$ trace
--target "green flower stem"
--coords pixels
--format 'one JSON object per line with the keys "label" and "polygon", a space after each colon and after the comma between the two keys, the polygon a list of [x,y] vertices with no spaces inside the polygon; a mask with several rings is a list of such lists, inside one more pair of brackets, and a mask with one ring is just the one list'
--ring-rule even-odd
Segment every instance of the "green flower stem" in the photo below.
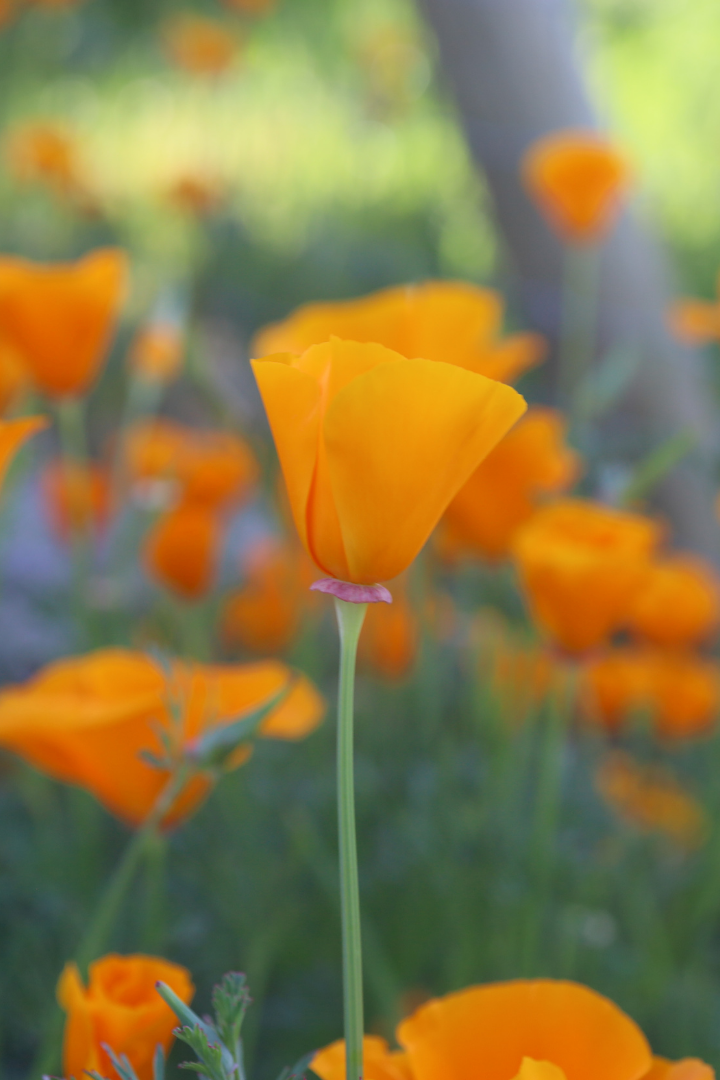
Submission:
{"label": "green flower stem", "polygon": [[346,1053],[346,1080],[361,1080],[363,1073],[363,1039],[364,1031],[362,963],[360,910],[355,814],[353,744],[354,688],[357,647],[368,604],[352,603],[336,598],[335,602],[340,638],[340,671],[338,705],[337,778],[343,962],[344,1018]]}
{"label": "green flower stem", "polygon": [[571,245],[565,249],[559,350],[558,389],[559,404],[569,412],[571,432],[581,447],[585,440],[582,419],[578,414],[578,406],[583,386],[589,373],[596,344],[599,292],[600,251],[595,247]]}

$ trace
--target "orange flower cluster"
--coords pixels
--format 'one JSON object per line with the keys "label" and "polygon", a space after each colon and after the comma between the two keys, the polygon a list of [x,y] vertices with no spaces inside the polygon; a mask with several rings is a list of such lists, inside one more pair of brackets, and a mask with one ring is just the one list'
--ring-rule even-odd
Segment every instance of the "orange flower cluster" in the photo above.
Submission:
{"label": "orange flower cluster", "polygon": [[655,766],[641,766],[627,753],[617,751],[610,754],[601,765],[596,778],[597,790],[620,817],[643,832],[658,832],[683,849],[693,849],[701,843],[706,833],[707,824],[704,812],[695,799],[684,790],[669,771]]}
{"label": "orange flower cluster", "polygon": [[555,409],[536,407],[530,410],[486,458],[448,506],[436,536],[436,544],[441,557],[451,561],[464,554],[499,560],[509,555],[518,529],[532,517],[542,500],[566,490],[576,479],[580,471],[580,458],[564,442],[566,422]]}
{"label": "orange flower cluster", "polygon": [[377,343],[409,359],[422,358],[451,364],[502,382],[511,382],[543,359],[545,344],[540,335],[524,333],[502,338],[503,300],[497,292],[463,283],[431,281],[417,285],[389,288],[360,299],[330,303],[309,304],[301,307],[282,322],[268,326],[257,335],[253,347],[255,355],[266,356],[276,353],[303,353],[312,346],[326,342],[333,337],[364,343]]}
{"label": "orange flower cluster", "polygon": [[534,143],[524,157],[522,168],[525,185],[552,226],[567,243],[582,245],[595,243],[610,231],[620,210],[622,198],[630,182],[630,171],[626,160],[613,145],[597,132],[576,130],[554,132]]}
{"label": "orange flower cluster", "polygon": [[[265,738],[298,739],[307,736],[321,722],[326,706],[312,683],[303,676],[294,679],[291,671],[278,661],[226,666],[172,663],[169,676],[146,654],[117,649],[108,649],[53,663],[24,685],[0,692],[0,746],[10,749],[56,779],[85,788],[117,816],[133,826],[143,825],[168,781],[168,772],[147,762],[142,753],[163,754],[162,732],[166,735],[177,754],[182,754],[199,735],[235,720],[263,704],[285,688],[289,691],[262,723],[258,733]],[[171,825],[192,813],[211,789],[212,777],[196,774],[181,793],[164,824]],[[180,725],[174,721],[173,694],[180,704]],[[239,764],[249,756],[244,750],[232,764]]]}
{"label": "orange flower cluster", "polygon": [[462,366],[449,347],[446,361],[408,358],[379,345],[335,339],[310,348],[299,357],[287,352],[252,361],[275,441],[297,530],[309,555],[325,573],[342,581],[369,584],[397,577],[415,558],[455,494],[525,410],[524,400],[509,387]]}
{"label": "orange flower cluster", "polygon": [[159,518],[146,538],[144,557],[146,566],[154,578],[185,599],[194,600],[203,596],[212,586],[224,534],[224,516],[229,507],[240,504],[248,495],[258,475],[257,463],[249,446],[238,436],[227,433],[193,429],[168,421],[159,420],[139,423],[127,435],[123,449],[130,481],[164,480],[173,482],[177,490],[177,499],[173,506]]}
{"label": "orange flower cluster", "polygon": [[[677,1080],[692,1065],[694,1080],[713,1080],[713,1069],[690,1058],[674,1066],[654,1057],[639,1027],[607,998],[577,983],[537,979],[476,986],[427,1002],[399,1025],[396,1035],[401,1051],[391,1051],[383,1038],[369,1036],[364,1039],[365,1071],[370,1080],[464,1080],[475,1075],[486,1080],[656,1080],[666,1067],[679,1070]],[[338,1042],[316,1053],[310,1067],[323,1080],[345,1080],[344,1043]]]}
{"label": "orange flower cluster", "polygon": [[187,13],[177,15],[168,21],[164,29],[164,38],[167,54],[174,64],[193,75],[204,76],[217,76],[225,73],[232,67],[236,59],[239,47],[239,43],[235,35],[220,21]]}
{"label": "orange flower cluster", "polygon": [[46,265],[11,256],[0,256],[0,323],[4,342],[21,358],[35,387],[51,398],[77,397],[86,393],[98,375],[109,345],[126,288],[128,266],[125,254],[116,248],[94,251],[74,263]]}
{"label": "orange flower cluster", "polygon": [[90,964],[88,985],[84,986],[76,963],[67,964],[59,980],[57,991],[58,1000],[66,1015],[63,1054],[63,1076],[68,1080],[79,1080],[92,1071],[110,1077],[114,1072],[106,1047],[110,1047],[117,1056],[126,1055],[139,1080],[152,1080],[154,1054],[158,1045],[168,1052],[177,1022],[176,1016],[156,991],[156,982],[163,981],[188,1005],[195,991],[190,974],[185,968],[158,958],[143,955],[123,956],[112,954]]}

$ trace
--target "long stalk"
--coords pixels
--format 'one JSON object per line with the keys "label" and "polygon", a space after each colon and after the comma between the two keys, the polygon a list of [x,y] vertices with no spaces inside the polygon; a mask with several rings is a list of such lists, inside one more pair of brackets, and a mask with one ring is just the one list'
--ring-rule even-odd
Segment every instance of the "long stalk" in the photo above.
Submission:
{"label": "long stalk", "polygon": [[360,1080],[363,1076],[363,1038],[364,1030],[361,931],[355,812],[353,740],[355,667],[358,642],[368,604],[352,603],[336,598],[335,602],[340,638],[340,670],[338,706],[337,779],[343,961],[344,1019],[346,1053],[346,1080]]}
{"label": "long stalk", "polygon": [[569,412],[571,432],[582,450],[585,439],[582,420],[578,408],[583,387],[589,374],[597,341],[598,294],[600,261],[599,252],[595,247],[567,246],[565,253],[559,350],[558,395],[560,406]]}

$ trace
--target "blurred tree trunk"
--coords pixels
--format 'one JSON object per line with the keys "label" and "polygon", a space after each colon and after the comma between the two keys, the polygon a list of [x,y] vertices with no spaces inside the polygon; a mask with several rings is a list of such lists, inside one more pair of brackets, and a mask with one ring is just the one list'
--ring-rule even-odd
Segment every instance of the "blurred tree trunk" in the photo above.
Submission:
{"label": "blurred tree trunk", "polygon": [[[552,129],[597,125],[574,54],[572,14],[564,0],[417,0],[437,37],[446,82],[455,98],[471,150],[488,183],[499,225],[519,280],[520,300],[529,322],[555,340],[560,307],[561,249],[525,194],[519,179],[519,162],[530,142]],[[658,505],[672,520],[676,540],[720,562],[720,531],[713,511],[714,487],[713,471],[718,448],[716,421],[698,357],[671,340],[665,329],[664,315],[670,293],[669,278],[662,254],[627,214],[603,253],[600,343],[632,344],[643,355],[639,370],[612,421],[616,434],[638,435],[635,444],[654,447],[681,429],[690,428],[697,434],[698,448],[691,458],[673,470],[658,488]]]}

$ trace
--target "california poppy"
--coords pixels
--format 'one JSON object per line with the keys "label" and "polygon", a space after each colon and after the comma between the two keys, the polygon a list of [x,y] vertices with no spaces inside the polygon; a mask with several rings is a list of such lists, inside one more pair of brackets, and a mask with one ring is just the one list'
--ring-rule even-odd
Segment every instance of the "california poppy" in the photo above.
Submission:
{"label": "california poppy", "polygon": [[[426,1003],[397,1027],[397,1039],[402,1052],[391,1052],[383,1040],[366,1038],[367,1073],[372,1080],[464,1080],[477,1075],[486,1080],[602,1080],[641,1080],[653,1064],[649,1047],[639,1027],[606,997],[576,983],[537,979],[475,986]],[[343,1043],[337,1043],[315,1054],[310,1067],[323,1080],[345,1080]]]}
{"label": "california poppy", "polygon": [[652,563],[650,570],[630,607],[627,624],[632,633],[659,646],[680,647],[696,645],[714,633],[720,623],[720,582],[713,568],[698,558],[686,555],[674,555]]}
{"label": "california poppy", "polygon": [[20,183],[42,182],[60,194],[77,194],[83,191],[84,185],[76,141],[67,129],[57,123],[38,121],[16,126],[8,136],[5,148],[5,154],[11,174]]}
{"label": "california poppy", "polygon": [[[133,826],[143,825],[168,781],[168,773],[163,766],[153,767],[142,754],[164,755],[161,733],[169,740],[174,752],[181,753],[200,735],[237,719],[245,712],[257,708],[287,687],[289,692],[263,721],[258,734],[264,738],[302,739],[319,725],[325,710],[323,699],[309,680],[292,672],[277,660],[245,665],[206,665],[172,662],[169,678],[157,663],[142,653],[116,649],[107,649],[52,663],[24,685],[0,692],[0,743],[54,778],[87,789],[116,816]],[[211,789],[212,779],[196,775],[181,793],[165,824],[171,824],[191,813]],[[174,720],[170,704],[176,699],[181,717],[179,726]]]}
{"label": "california poppy", "polygon": [[544,358],[545,345],[540,335],[524,333],[502,337],[503,301],[499,293],[460,282],[429,281],[421,284],[386,289],[362,298],[342,302],[309,304],[299,308],[282,322],[268,326],[257,335],[253,346],[256,356],[284,352],[301,354],[313,345],[320,344],[334,337],[365,343],[378,343],[408,358],[420,357],[455,365],[503,382],[511,381]]}
{"label": "california poppy", "polygon": [[156,957],[140,955],[122,956],[110,954],[89,965],[87,987],[83,983],[77,964],[68,962],[61,975],[57,989],[58,1000],[66,1015],[63,1051],[63,1076],[68,1080],[80,1080],[92,1071],[110,1077],[114,1072],[106,1047],[110,1048],[117,1056],[127,1056],[139,1080],[152,1080],[154,1055],[159,1044],[167,1052],[171,1044],[178,1019],[156,991],[156,982],[163,981],[188,1005],[195,991],[190,974],[185,968]]}
{"label": "california poppy", "polygon": [[622,200],[630,181],[630,170],[624,156],[600,133],[589,130],[568,130],[554,132],[536,141],[525,154],[522,165],[522,175],[526,186],[553,228],[569,243],[586,244],[598,241],[611,229],[619,212]]}
{"label": "california poppy", "polygon": [[268,13],[276,7],[277,0],[224,0],[225,4],[230,8],[243,14],[256,15],[263,15]]}
{"label": "california poppy", "polygon": [[640,765],[629,754],[614,750],[601,764],[596,777],[596,786],[601,795],[620,818],[644,832],[660,833],[682,848],[694,849],[703,839],[707,826],[705,814],[696,799],[683,789],[670,771],[657,766]]}
{"label": "california poppy", "polygon": [[668,314],[668,321],[671,332],[681,341],[690,345],[701,345],[714,340],[720,340],[720,274],[716,281],[716,298],[710,301],[687,298],[679,299],[671,305]]}
{"label": "california poppy", "polygon": [[192,74],[204,76],[216,76],[224,73],[234,64],[239,46],[237,38],[220,21],[187,13],[177,15],[168,21],[164,29],[164,36],[167,53],[174,63]]}
{"label": "california poppy", "polygon": [[167,384],[177,377],[182,366],[184,345],[183,336],[178,326],[170,322],[155,321],[149,323],[138,332],[132,343],[128,358],[130,368],[140,378],[147,382],[162,385]]}
{"label": "california poppy", "polygon": [[658,735],[668,738],[684,738],[706,733],[717,721],[720,710],[720,667],[713,661],[687,653],[655,648],[627,646],[610,650],[593,659],[582,672],[581,695],[586,713],[593,721],[614,732],[639,716],[647,720]]}
{"label": "california poppy", "polygon": [[143,549],[143,558],[146,568],[153,578],[186,600],[197,600],[208,592],[213,583],[219,561],[224,532],[221,519],[213,508],[184,501],[158,518],[146,536]]}
{"label": "california poppy", "polygon": [[446,507],[468,477],[525,410],[525,401],[510,387],[449,363],[406,358],[380,345],[334,340],[311,348],[299,358],[285,353],[252,362],[277,448],[298,533],[308,553],[324,572],[343,581],[368,584],[397,577],[417,555]]}
{"label": "california poppy", "polygon": [[108,471],[101,466],[63,459],[50,462],[45,467],[42,478],[42,484],[52,526],[59,538],[65,541],[74,534],[86,534],[91,531],[97,533],[102,531],[108,523],[111,509],[111,483]]}
{"label": "california poppy", "polygon": [[569,653],[578,654],[601,646],[612,633],[626,623],[631,605],[645,581],[652,552],[661,535],[660,527],[648,518],[614,509],[592,501],[565,499],[542,508],[518,531],[513,545],[520,581],[533,619],[550,640]]}
{"label": "california poppy", "polygon": [[567,489],[579,475],[581,459],[564,442],[566,424],[561,414],[553,409],[536,407],[531,409],[485,459],[448,506],[436,535],[437,546],[441,556],[452,559],[458,555],[467,554],[493,559],[503,558],[510,553],[513,538],[519,527],[531,517],[544,497]]}
{"label": "california poppy", "polygon": [[420,643],[420,621],[408,595],[407,584],[402,578],[390,588],[393,598],[393,604],[369,604],[359,642],[358,661],[375,674],[387,680],[400,680],[408,676],[416,660]]}
{"label": "california poppy", "polygon": [[40,264],[12,256],[0,256],[0,321],[4,338],[21,356],[36,387],[53,399],[84,394],[97,376],[109,345],[126,286],[128,258],[118,248],[94,251],[72,264]]}
{"label": "california poppy", "polygon": [[173,180],[165,190],[165,197],[170,205],[180,211],[202,218],[215,211],[222,205],[225,193],[222,186],[217,180],[205,174],[186,172]]}
{"label": "california poppy", "polygon": [[673,1062],[661,1057],[655,1056],[651,1070],[642,1080],[715,1080],[715,1072],[712,1067],[698,1059],[688,1058],[677,1062]]}
{"label": "california poppy", "polygon": [[177,460],[183,454],[191,430],[177,422],[162,417],[137,422],[128,427],[124,435],[122,450],[124,464],[131,482],[136,482],[177,479]]}

